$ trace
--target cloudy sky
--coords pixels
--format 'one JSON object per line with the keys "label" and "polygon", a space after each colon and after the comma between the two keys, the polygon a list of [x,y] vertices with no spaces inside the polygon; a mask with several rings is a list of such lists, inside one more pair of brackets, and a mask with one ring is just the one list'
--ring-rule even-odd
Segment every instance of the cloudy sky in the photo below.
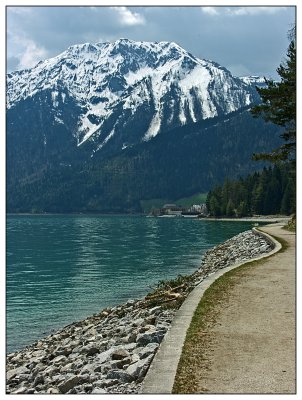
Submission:
{"label": "cloudy sky", "polygon": [[269,77],[276,77],[276,69],[284,57],[288,46],[287,33],[295,21],[295,7],[158,7],[128,7],[124,6],[114,7],[17,7],[7,6],[7,71],[33,67],[40,60],[54,56],[62,52],[69,46],[77,43],[113,41],[121,37],[139,41],[174,41],[198,57],[212,60],[231,70],[234,75],[263,75]]}

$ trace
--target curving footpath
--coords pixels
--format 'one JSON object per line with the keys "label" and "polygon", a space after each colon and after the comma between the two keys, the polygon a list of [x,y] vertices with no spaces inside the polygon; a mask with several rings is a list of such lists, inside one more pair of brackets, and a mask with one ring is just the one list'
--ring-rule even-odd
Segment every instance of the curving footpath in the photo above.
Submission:
{"label": "curving footpath", "polygon": [[[295,234],[282,229],[282,223],[261,227],[262,231],[286,240],[289,245],[287,249],[273,256],[256,267],[250,269],[231,290],[229,303],[221,307],[219,315],[211,331],[211,341],[205,349],[208,363],[205,367],[200,362],[199,375],[199,387],[196,393],[235,393],[296,393],[295,336],[295,291],[296,287],[295,270]],[[178,312],[154,359],[143,383],[142,393],[171,393],[184,340],[194,312],[204,292],[218,277],[239,265],[235,265],[219,271],[212,275],[193,290]],[[268,256],[279,251],[281,246],[276,242],[276,247]]]}

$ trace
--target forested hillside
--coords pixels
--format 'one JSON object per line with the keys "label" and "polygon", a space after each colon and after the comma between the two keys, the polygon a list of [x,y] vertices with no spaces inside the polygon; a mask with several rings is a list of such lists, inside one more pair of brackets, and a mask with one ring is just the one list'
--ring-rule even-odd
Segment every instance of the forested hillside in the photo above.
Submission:
{"label": "forested hillside", "polygon": [[257,172],[239,180],[232,180],[226,179],[223,185],[217,186],[208,193],[207,202],[208,209],[211,215],[217,217],[225,216],[232,217],[236,216],[240,217],[258,214],[264,215],[281,214],[289,215],[295,211],[295,176],[290,163],[281,163],[268,168],[264,168],[261,173]]}
{"label": "forested hillside", "polygon": [[[102,154],[96,153],[95,157],[84,160],[70,153],[70,157],[62,157],[59,145],[46,162],[41,162],[39,153],[31,150],[31,163],[23,162],[24,144],[14,140],[10,146],[19,157],[7,157],[7,212],[142,212],[140,201],[157,198],[177,199],[199,193],[205,193],[214,186],[222,183],[227,176],[235,179],[262,168],[263,164],[257,164],[251,160],[251,153],[267,150],[280,143],[279,128],[271,124],[267,125],[262,120],[252,118],[249,111],[239,113],[235,113],[227,118],[221,118],[190,125],[172,130],[164,135],[159,135],[152,140],[133,147],[128,148],[113,156],[104,158]],[[31,170],[27,169],[30,164]]]}

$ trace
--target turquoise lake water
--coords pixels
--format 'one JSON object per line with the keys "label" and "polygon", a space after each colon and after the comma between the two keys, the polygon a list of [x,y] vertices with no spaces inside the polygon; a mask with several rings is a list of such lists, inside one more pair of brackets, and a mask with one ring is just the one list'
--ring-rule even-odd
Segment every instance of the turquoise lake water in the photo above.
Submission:
{"label": "turquoise lake water", "polygon": [[172,278],[180,274],[190,274],[199,267],[203,253],[208,249],[243,231],[251,228],[252,224],[248,222],[233,222],[209,221],[181,218],[148,218],[141,216],[100,216],[70,215],[20,216],[8,215],[7,220],[6,306],[6,340],[8,352],[19,349],[68,324],[98,312],[106,306],[112,306],[134,298],[143,297],[160,280]]}

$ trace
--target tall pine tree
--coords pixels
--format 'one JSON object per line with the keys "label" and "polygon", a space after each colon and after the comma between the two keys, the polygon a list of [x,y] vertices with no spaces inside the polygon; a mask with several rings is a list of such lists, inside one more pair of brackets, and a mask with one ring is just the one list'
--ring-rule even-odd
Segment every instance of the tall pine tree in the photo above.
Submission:
{"label": "tall pine tree", "polygon": [[295,159],[296,139],[296,52],[295,29],[294,27],[290,33],[291,42],[290,42],[287,53],[287,59],[277,68],[277,72],[281,79],[279,82],[271,80],[266,80],[267,87],[263,88],[256,88],[261,97],[262,101],[260,105],[254,106],[251,110],[252,115],[256,117],[262,116],[265,120],[285,128],[281,136],[286,142],[278,148],[269,153],[254,154],[254,160],[267,160],[273,162]]}

